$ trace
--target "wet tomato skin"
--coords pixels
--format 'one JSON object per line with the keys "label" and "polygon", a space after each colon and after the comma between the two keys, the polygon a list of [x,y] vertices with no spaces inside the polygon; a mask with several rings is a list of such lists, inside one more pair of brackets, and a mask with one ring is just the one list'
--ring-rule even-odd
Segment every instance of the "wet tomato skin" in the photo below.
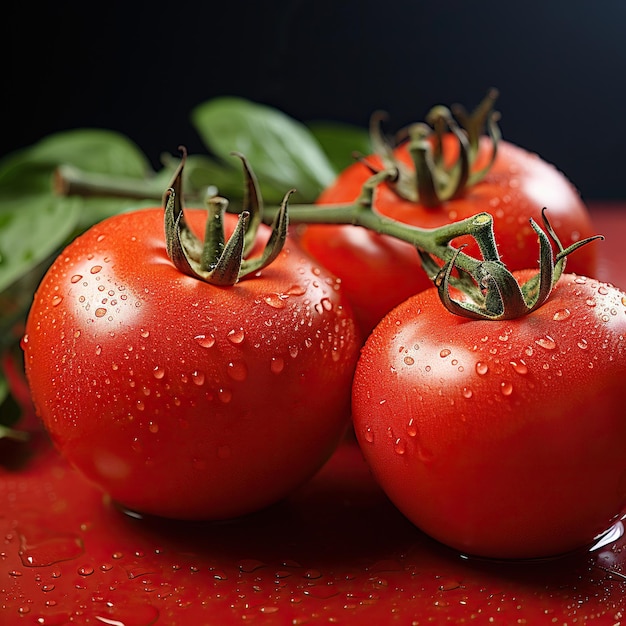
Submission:
{"label": "wet tomato skin", "polygon": [[[336,281],[290,241],[272,265],[231,287],[216,287],[179,273],[166,255],[162,209],[147,210],[111,217],[80,236],[57,258],[37,290],[27,323],[24,344],[26,371],[36,409],[63,456],[124,507],[143,513],[185,519],[225,519],[255,511],[279,500],[315,473],[333,452],[349,421],[349,392],[359,345],[354,320]],[[185,219],[200,237],[204,231],[205,211],[187,210]],[[235,219],[227,215],[229,229]]]}
{"label": "wet tomato skin", "polygon": [[434,288],[416,295],[388,314],[367,340],[356,370],[353,392],[353,417],[356,435],[373,474],[400,511],[427,534],[465,554],[496,558],[540,558],[568,552],[587,545],[619,518],[626,503],[626,423],[623,383],[626,372],[626,296],[615,287],[567,273],[561,278],[548,302],[527,317],[502,322],[469,320],[444,311]]}
{"label": "wet tomato skin", "polygon": [[[396,220],[425,228],[435,228],[485,211],[493,215],[495,236],[503,261],[511,271],[536,268],[538,255],[537,238],[529,222],[530,217],[542,225],[541,210],[546,207],[548,216],[564,247],[574,242],[596,234],[588,210],[576,188],[558,169],[538,156],[510,142],[501,141],[492,167],[483,180],[468,188],[462,196],[443,202],[439,207],[428,207],[418,202],[403,199],[387,184],[379,184],[373,205],[377,211]],[[408,243],[348,225],[333,225],[311,224],[301,229],[300,244],[316,259],[341,279],[365,336],[388,311],[414,294],[430,287],[432,283],[422,270],[415,249]],[[354,202],[372,172],[359,161],[342,171],[332,185],[322,192],[317,202],[322,205]],[[573,273],[595,276],[597,268],[597,250],[595,246],[585,246],[572,255],[568,267]],[[458,153],[456,141],[448,134],[444,142],[444,153],[451,162]],[[485,138],[474,169],[480,170],[486,163],[492,149]],[[408,146],[404,143],[394,150],[398,160],[412,168]],[[466,253],[479,259],[480,252],[474,240],[467,238],[454,242],[467,244]],[[383,168],[379,157],[371,156],[367,160],[376,167]]]}

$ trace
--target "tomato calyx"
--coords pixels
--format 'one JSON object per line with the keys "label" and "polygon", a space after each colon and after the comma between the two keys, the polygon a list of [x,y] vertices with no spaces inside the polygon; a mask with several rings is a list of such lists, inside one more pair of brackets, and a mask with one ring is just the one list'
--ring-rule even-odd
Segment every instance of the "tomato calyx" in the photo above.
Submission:
{"label": "tomato calyx", "polygon": [[[437,272],[434,282],[443,304],[451,313],[473,319],[504,320],[522,317],[537,309],[546,302],[565,268],[567,256],[580,247],[603,237],[598,235],[577,242],[564,249],[548,219],[544,207],[542,214],[544,230],[531,218],[529,221],[539,240],[539,271],[521,285],[516,278],[499,259],[497,249],[488,241],[489,247],[480,247],[483,253],[488,252],[484,260],[476,269],[472,277],[478,288],[470,284],[470,288],[463,290],[468,299],[456,299],[452,297],[450,289],[452,274],[462,247],[458,248],[452,258]],[[422,261],[425,266],[432,264],[432,260],[421,253]],[[556,245],[558,251],[555,255],[552,243]],[[476,238],[480,246],[481,234]]]}
{"label": "tomato calyx", "polygon": [[[426,121],[410,125],[400,133],[400,141],[395,142],[386,136],[382,129],[383,114],[378,113],[371,117],[370,132],[375,153],[380,157],[384,169],[395,169],[398,175],[388,182],[388,186],[401,198],[433,208],[437,207],[446,201],[459,198],[486,176],[496,158],[498,146],[501,137],[498,125],[499,114],[492,109],[499,92],[493,88],[470,114],[458,104],[450,108],[440,105],[433,107],[426,116]],[[479,169],[473,168],[479,153],[480,139],[485,129],[491,143],[491,152],[488,162]],[[458,145],[458,156],[450,163],[446,162],[444,151],[444,138],[451,134]],[[408,141],[408,149],[413,165],[412,169],[397,158],[394,150],[404,141]],[[380,171],[363,156],[361,160],[373,173]]]}
{"label": "tomato calyx", "polygon": [[200,240],[189,228],[184,216],[182,185],[182,173],[187,152],[182,149],[183,155],[170,186],[164,197],[164,220],[166,247],[169,258],[182,273],[215,285],[232,286],[240,280],[257,272],[271,263],[282,250],[287,236],[288,220],[288,200],[294,189],[287,193],[274,217],[270,236],[261,254],[251,257],[252,250],[255,246],[259,227],[263,220],[263,204],[257,180],[246,158],[241,153],[232,153],[242,161],[245,183],[243,206],[233,233],[226,239],[224,229],[224,215],[228,206],[228,200],[222,197],[209,195],[205,200],[208,213],[204,241]]}

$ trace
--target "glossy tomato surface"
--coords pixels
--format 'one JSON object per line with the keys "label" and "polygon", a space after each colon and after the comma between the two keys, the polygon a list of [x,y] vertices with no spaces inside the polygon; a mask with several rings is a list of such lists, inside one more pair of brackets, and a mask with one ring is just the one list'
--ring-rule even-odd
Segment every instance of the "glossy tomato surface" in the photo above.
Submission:
{"label": "glossy tomato surface", "polygon": [[[432,229],[485,211],[493,215],[494,230],[502,261],[512,270],[536,268],[538,255],[537,236],[529,224],[530,217],[542,225],[541,210],[546,206],[548,217],[564,247],[595,234],[587,208],[575,187],[560,171],[537,155],[509,142],[501,141],[494,164],[484,179],[470,188],[460,198],[444,201],[439,207],[426,207],[419,203],[403,199],[387,184],[379,185],[374,205],[376,211],[405,223]],[[417,253],[410,244],[352,226],[342,225],[309,225],[301,230],[301,244],[311,254],[341,279],[365,336],[388,311],[412,295],[431,286],[431,282],[422,270]],[[362,186],[372,174],[363,163],[355,163],[342,172],[331,186],[322,193],[318,200],[319,204],[350,203],[359,196]],[[573,273],[595,277],[597,269],[597,248],[587,245],[571,256],[568,267]],[[484,139],[474,168],[479,169],[486,164],[491,148]],[[453,160],[458,150],[452,136],[445,136],[444,152],[448,160]],[[406,143],[394,150],[398,160],[406,164],[412,163]],[[465,238],[467,254],[479,258],[479,251],[473,239]],[[375,155],[367,160],[378,168],[383,164]]]}
{"label": "glossy tomato surface", "polygon": [[[242,515],[276,502],[308,478],[327,460],[346,430],[349,413],[349,392],[358,346],[354,321],[335,280],[290,242],[273,264],[232,287],[217,287],[179,273],[167,257],[163,232],[163,210],[155,209],[119,215],[102,222],[74,241],[57,259],[38,288],[27,324],[24,345],[26,369],[35,406],[61,453],[112,498],[132,510],[169,517],[222,519]],[[205,211],[187,211],[187,221],[199,236],[204,231]]]}
{"label": "glossy tomato surface", "polygon": [[356,372],[353,393],[353,417],[357,436],[367,462],[388,496],[411,521],[431,536],[464,553],[496,558],[538,558],[564,553],[588,544],[617,520],[626,501],[626,421],[624,409],[624,378],[626,374],[626,297],[622,291],[598,280],[567,274],[561,277],[547,303],[526,317],[504,321],[470,320],[445,311],[434,288],[412,297],[385,317],[366,342]]}

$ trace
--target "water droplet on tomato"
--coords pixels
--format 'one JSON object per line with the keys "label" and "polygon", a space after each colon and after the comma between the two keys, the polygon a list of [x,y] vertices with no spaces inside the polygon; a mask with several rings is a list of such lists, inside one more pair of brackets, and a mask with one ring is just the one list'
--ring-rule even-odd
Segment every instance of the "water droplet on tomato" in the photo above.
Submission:
{"label": "water droplet on tomato", "polygon": [[440,352],[440,357],[443,358],[444,358],[450,355],[451,354],[451,350],[447,349],[442,349]]}
{"label": "water droplet on tomato", "polygon": [[367,426],[365,430],[364,436],[366,441],[369,443],[373,443],[374,439],[374,434],[371,426]]}
{"label": "water droplet on tomato", "polygon": [[489,366],[486,363],[478,361],[475,366],[476,373],[482,376],[487,374],[489,370]]}
{"label": "water droplet on tomato", "polygon": [[414,364],[415,362],[414,358],[410,356],[406,355],[403,360],[406,365],[410,366]]}
{"label": "water droplet on tomato", "polygon": [[100,265],[95,265],[90,269],[90,273],[92,274],[96,274],[98,273],[102,270],[102,266]]}
{"label": "water droplet on tomato", "polygon": [[546,335],[535,340],[535,343],[541,347],[548,350],[554,350],[556,347],[556,343],[554,339],[550,336]]}
{"label": "water droplet on tomato", "polygon": [[215,343],[215,339],[214,335],[210,334],[207,335],[203,334],[199,334],[194,337],[194,339],[201,347],[208,348],[212,347]]}
{"label": "water droplet on tomato", "polygon": [[77,568],[77,572],[80,576],[84,576],[85,577],[90,576],[94,573],[94,569],[92,566],[88,565],[84,565]]}
{"label": "water droplet on tomato", "polygon": [[163,378],[165,374],[165,370],[164,368],[157,365],[153,369],[153,375],[155,379],[161,379]]}
{"label": "water droplet on tomato", "polygon": [[557,321],[561,321],[565,320],[570,317],[571,313],[569,309],[565,308],[556,311],[553,316],[553,320]]}
{"label": "water droplet on tomato", "polygon": [[191,375],[192,381],[196,386],[201,386],[204,384],[205,380],[205,376],[204,372],[198,370],[194,370]]}
{"label": "water droplet on tomato", "polygon": [[407,426],[406,432],[409,437],[413,437],[417,436],[418,430],[414,418],[411,418],[408,423]]}
{"label": "water droplet on tomato", "polygon": [[247,378],[248,372],[247,366],[245,362],[240,360],[236,360],[228,363],[227,368],[227,372],[230,378],[236,381],[243,381]]}
{"label": "water droplet on tomato", "polygon": [[580,339],[577,343],[578,347],[583,350],[585,350],[588,348],[588,344],[587,340],[583,339]]}
{"label": "water droplet on tomato", "polygon": [[61,562],[75,559],[84,553],[84,547],[81,539],[73,534],[48,534],[38,528],[30,530],[25,530],[20,533],[20,544],[19,555],[23,565],[27,567],[46,567]]}
{"label": "water droplet on tomato", "polygon": [[100,307],[95,310],[95,316],[99,318],[101,318],[105,316],[107,312],[107,309],[105,308]]}
{"label": "water droplet on tomato", "polygon": [[500,384],[500,390],[502,395],[505,396],[509,396],[512,394],[513,390],[513,386],[511,382],[509,381],[502,381]]}
{"label": "water droplet on tomato", "polygon": [[245,337],[245,333],[243,329],[239,327],[239,329],[231,329],[227,335],[228,340],[235,345],[240,344],[244,341]]}
{"label": "water droplet on tomato", "polygon": [[322,298],[320,302],[320,303],[325,311],[331,311],[333,307],[333,305],[330,299],[328,298]]}
{"label": "water droplet on tomato", "polygon": [[79,282],[83,277],[83,276],[79,274],[76,274],[72,276],[70,280],[72,284]]}
{"label": "water droplet on tomato", "polygon": [[285,300],[288,296],[281,294],[277,293],[273,293],[264,297],[264,302],[271,307],[277,309],[281,309],[285,308],[286,304]]}
{"label": "water droplet on tomato", "polygon": [[53,307],[59,306],[63,300],[63,296],[59,295],[54,295],[51,301]]}
{"label": "water droplet on tomato", "polygon": [[586,304],[590,307],[594,307],[596,306],[596,302],[594,298],[589,298],[586,300]]}
{"label": "water droplet on tomato", "polygon": [[283,371],[285,363],[283,357],[272,357],[270,361],[270,369],[273,373],[277,374]]}
{"label": "water droplet on tomato", "polygon": [[154,434],[158,433],[159,429],[159,425],[155,422],[150,421],[148,425],[148,429],[150,432]]}
{"label": "water droplet on tomato", "polygon": [[528,373],[528,368],[526,364],[523,360],[518,360],[520,361],[511,361],[510,364],[514,371],[519,374],[524,375]]}
{"label": "water droplet on tomato", "polygon": [[463,387],[461,392],[464,398],[468,399],[472,398],[473,394],[472,390],[471,389],[467,387]]}
{"label": "water droplet on tomato", "polygon": [[224,388],[220,388],[218,391],[218,397],[221,402],[225,404],[229,403],[232,399],[232,392],[230,389]]}
{"label": "water droplet on tomato", "polygon": [[291,357],[295,359],[298,356],[299,350],[298,346],[290,346],[289,349],[289,353]]}

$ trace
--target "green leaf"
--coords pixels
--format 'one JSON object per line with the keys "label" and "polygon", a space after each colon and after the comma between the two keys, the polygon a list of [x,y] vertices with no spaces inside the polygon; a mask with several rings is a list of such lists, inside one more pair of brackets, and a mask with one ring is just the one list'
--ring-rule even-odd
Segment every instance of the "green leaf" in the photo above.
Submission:
{"label": "green leaf", "polygon": [[360,127],[337,122],[323,121],[317,121],[306,124],[321,146],[337,173],[355,162],[354,153],[366,155],[373,152],[369,131]]}
{"label": "green leaf", "polygon": [[208,148],[218,157],[226,162],[231,159],[231,152],[238,151],[245,155],[262,185],[268,183],[285,193],[288,189],[296,187],[298,201],[313,201],[325,187],[331,183],[335,176],[335,171],[315,138],[305,125],[295,120],[277,109],[235,97],[220,97],[201,104],[192,110],[191,119]]}

